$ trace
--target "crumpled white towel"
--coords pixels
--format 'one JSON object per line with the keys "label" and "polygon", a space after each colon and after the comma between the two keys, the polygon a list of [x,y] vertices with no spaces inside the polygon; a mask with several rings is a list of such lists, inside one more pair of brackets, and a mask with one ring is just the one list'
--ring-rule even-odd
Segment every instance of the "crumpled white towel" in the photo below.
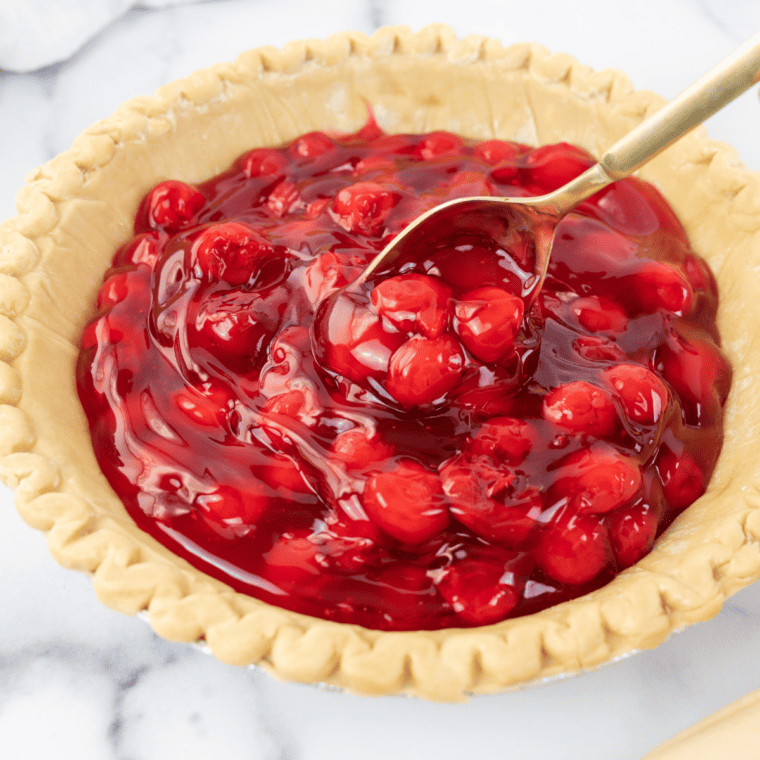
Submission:
{"label": "crumpled white towel", "polygon": [[0,70],[21,73],[29,72],[68,59],[101,30],[133,7],[158,8],[198,1],[196,0],[94,0],[0,0]]}

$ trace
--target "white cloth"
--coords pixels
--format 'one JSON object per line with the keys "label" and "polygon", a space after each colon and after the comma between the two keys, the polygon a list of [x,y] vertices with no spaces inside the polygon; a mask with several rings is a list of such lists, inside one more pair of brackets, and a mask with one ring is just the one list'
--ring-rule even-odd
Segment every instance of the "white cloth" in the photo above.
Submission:
{"label": "white cloth", "polygon": [[196,0],[104,0],[0,0],[0,70],[21,73],[28,72],[66,60],[76,53],[89,40],[131,8],[159,8],[198,1]]}

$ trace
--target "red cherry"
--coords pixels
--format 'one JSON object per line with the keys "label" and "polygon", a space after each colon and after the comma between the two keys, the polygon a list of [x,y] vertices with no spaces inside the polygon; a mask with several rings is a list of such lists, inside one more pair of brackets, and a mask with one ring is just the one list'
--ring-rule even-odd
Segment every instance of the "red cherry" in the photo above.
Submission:
{"label": "red cherry", "polygon": [[456,559],[442,571],[435,585],[439,592],[462,620],[471,625],[488,625],[504,619],[516,606],[520,598],[521,579],[510,569],[516,555],[493,548],[488,549],[484,548],[472,548],[465,557]]}
{"label": "red cherry", "polygon": [[503,495],[504,491],[512,487],[517,478],[516,473],[510,467],[502,466],[486,457],[472,457],[460,454],[443,466],[440,473],[444,492],[452,503],[470,505],[475,504],[482,499]]}
{"label": "red cherry", "polygon": [[674,453],[671,449],[663,447],[657,459],[657,467],[662,482],[664,495],[671,509],[678,513],[689,506],[706,491],[705,474],[691,455],[685,451],[680,454]]}
{"label": "red cherry", "polygon": [[318,198],[308,203],[304,212],[304,217],[309,220],[315,219],[327,210],[330,205],[331,201],[329,198]]}
{"label": "red cherry", "polygon": [[[505,266],[505,256],[493,248],[488,246],[488,241],[480,236],[469,242],[466,237],[461,244],[443,247],[435,252],[435,262],[436,276],[460,293],[479,290],[483,287],[495,287],[498,291],[506,287],[504,292],[510,294],[518,291],[521,286],[518,275]],[[507,239],[509,256],[513,268],[516,257],[525,255],[522,245],[523,238],[515,233]],[[501,294],[496,294],[498,303]]]}
{"label": "red cherry", "polygon": [[537,519],[544,508],[539,489],[531,487],[523,488],[519,491],[513,488],[515,474],[504,468],[497,469],[479,460],[472,461],[456,460],[441,470],[443,489],[451,505],[450,510],[451,515],[478,536],[488,541],[515,548],[525,543],[538,525]]}
{"label": "red cherry", "polygon": [[473,157],[484,161],[493,166],[501,162],[511,160],[521,153],[520,146],[515,143],[495,139],[479,143],[473,150]]}
{"label": "red cherry", "polygon": [[525,164],[530,182],[547,192],[557,189],[581,174],[596,163],[587,151],[566,142],[539,147],[529,152],[525,160]]}
{"label": "red cherry", "polygon": [[380,315],[387,319],[400,330],[406,332],[418,331],[427,338],[438,338],[447,326],[448,318],[448,302],[451,296],[451,290],[436,279],[428,276],[413,273],[398,276],[385,280],[375,287],[371,294],[371,303]]}
{"label": "red cherry", "polygon": [[118,269],[122,267],[138,266],[142,263],[154,269],[162,248],[162,242],[168,237],[156,231],[152,231],[138,234],[118,250],[113,261],[113,268]]}
{"label": "red cherry", "polygon": [[455,155],[461,152],[463,146],[463,142],[461,138],[449,132],[440,131],[427,134],[420,139],[415,148],[415,152],[423,161],[442,156]]}
{"label": "red cherry", "polygon": [[259,235],[248,225],[235,222],[226,222],[206,228],[193,244],[192,253],[197,263],[202,278],[213,280],[222,280],[233,286],[243,285],[254,280],[258,270],[266,259],[274,256],[274,246]]}
{"label": "red cherry", "polygon": [[625,235],[638,236],[644,236],[656,233],[660,225],[656,213],[646,199],[638,190],[635,184],[629,180],[622,182],[617,182],[598,193],[580,207],[585,211],[588,210],[597,218],[609,225],[612,229]]}
{"label": "red cherry", "polygon": [[615,392],[621,400],[627,417],[638,424],[653,425],[659,422],[668,404],[669,394],[663,382],[655,373],[643,366],[623,363],[603,371],[600,376]]}
{"label": "red cherry", "polygon": [[204,518],[219,532],[228,536],[232,535],[238,536],[247,534],[269,507],[269,499],[261,493],[259,487],[255,484],[249,484],[245,490],[239,490],[229,485],[218,484],[211,491],[197,496],[194,503],[199,509]]}
{"label": "red cherry", "polygon": [[379,228],[375,234],[376,238],[380,238],[379,242],[386,244],[420,215],[428,210],[433,204],[431,200],[416,196],[409,192],[399,192],[400,197],[391,214],[385,220],[384,226]]}
{"label": "red cherry", "polygon": [[598,437],[608,436],[614,432],[618,423],[618,416],[614,404],[606,391],[585,381],[576,381],[559,386],[546,396],[543,403],[543,415],[545,419],[566,430]]}
{"label": "red cherry", "polygon": [[627,358],[625,353],[614,343],[608,339],[594,336],[580,336],[575,338],[572,345],[574,350],[582,357],[588,361],[595,362],[619,362],[623,361]]}
{"label": "red cherry", "polygon": [[538,565],[546,574],[559,583],[570,585],[582,584],[591,581],[611,563],[611,551],[606,528],[599,518],[594,515],[580,515],[567,508],[560,508],[551,522],[542,529],[541,536],[533,554]]}
{"label": "red cherry", "polygon": [[673,340],[663,348],[660,354],[659,365],[663,376],[682,400],[688,421],[694,422],[706,416],[710,418],[718,414],[728,395],[732,374],[731,367],[713,342],[706,338],[679,338]]}
{"label": "red cherry", "polygon": [[659,231],[671,236],[682,246],[688,246],[686,236],[680,223],[659,192],[651,185],[635,177],[630,177],[621,182],[616,182],[582,205],[584,210],[590,207],[591,212],[599,219],[618,232],[630,236],[646,236],[653,235]]}
{"label": "red cherry", "polygon": [[288,149],[291,156],[295,159],[311,159],[325,154],[335,149],[336,146],[332,139],[322,132],[314,131],[301,136],[291,143]]}
{"label": "red cherry", "polygon": [[358,161],[354,169],[354,175],[361,176],[373,172],[390,175],[395,170],[395,163],[385,155],[367,155]]}
{"label": "red cherry", "polygon": [[[599,278],[600,285],[607,285],[607,290],[611,292],[620,281],[616,278],[627,273],[636,264],[639,245],[636,241],[618,233],[594,219],[572,214],[563,218],[556,228],[551,260],[549,269],[550,275],[555,272],[569,278],[577,292],[583,292],[584,284],[591,276]],[[630,288],[622,290],[618,288],[616,294],[620,303]]]}
{"label": "red cherry", "polygon": [[497,362],[512,351],[523,318],[524,306],[522,299],[500,288],[488,286],[469,291],[462,296],[455,308],[457,323],[456,328],[465,347],[477,358],[486,363]]}
{"label": "red cherry", "polygon": [[504,184],[511,185],[516,188],[521,188],[519,181],[520,170],[517,164],[511,161],[506,161],[501,165],[494,167],[490,174],[490,178],[495,182],[499,184]]}
{"label": "red cherry", "polygon": [[[615,227],[616,223],[624,234],[633,235],[651,234],[658,230],[670,237],[682,247],[688,247],[688,239],[682,225],[673,210],[655,186],[636,177],[629,177],[623,182],[615,182],[607,191],[617,196],[616,201],[617,207],[612,214],[618,221],[622,216],[627,223],[622,225],[618,222],[610,221],[610,225]],[[649,220],[654,216],[654,221]]]}
{"label": "red cherry", "polygon": [[688,254],[685,259],[684,264],[684,268],[691,286],[694,291],[703,291],[713,296],[717,296],[718,290],[714,275],[705,261],[696,255]]}
{"label": "red cherry", "polygon": [[470,446],[472,453],[478,455],[487,455],[498,461],[505,461],[512,465],[518,465],[531,450],[537,441],[537,433],[528,421],[509,417],[493,417],[483,424],[477,432]]}
{"label": "red cherry", "polygon": [[240,164],[242,170],[246,177],[250,178],[254,178],[262,176],[280,176],[285,174],[285,168],[287,165],[287,160],[285,156],[277,150],[265,148],[258,148],[249,152],[241,159]]}
{"label": "red cherry", "polygon": [[108,309],[125,299],[130,290],[130,286],[134,287],[134,284],[137,278],[132,277],[132,272],[123,270],[112,272],[109,277],[105,280],[98,293],[97,300],[97,310],[103,310]]}
{"label": "red cherry", "polygon": [[610,542],[619,570],[629,567],[651,551],[656,536],[658,525],[657,515],[651,506],[645,503],[638,503],[615,510],[608,515],[606,519]]}
{"label": "red cherry", "polygon": [[340,190],[334,199],[333,208],[339,223],[350,232],[360,232],[366,235],[374,235],[379,233],[391,211],[401,198],[399,194],[373,182],[359,182]]}
{"label": "red cherry", "polygon": [[454,388],[457,384],[464,369],[464,358],[460,348],[456,341],[447,334],[433,340],[415,335],[394,352],[390,359],[385,386],[388,391],[397,401],[406,406],[416,406],[433,402]]}
{"label": "red cherry", "polygon": [[441,614],[441,600],[435,589],[432,578],[424,565],[402,560],[397,560],[386,565],[371,578],[379,593],[377,604],[378,608],[383,610],[382,615],[401,622],[403,628],[414,627],[417,621],[425,620]]}
{"label": "red cherry", "polygon": [[686,314],[691,310],[693,302],[693,291],[685,277],[668,264],[659,262],[647,262],[634,276],[634,283],[628,291],[639,308],[646,313],[653,313],[660,310],[668,311],[678,314]]}
{"label": "red cherry", "polygon": [[390,536],[406,544],[420,544],[436,536],[446,528],[449,520],[448,511],[439,476],[413,461],[400,459],[391,470],[372,475],[366,484],[362,498],[363,505],[368,516]]}
{"label": "red cherry", "polygon": [[334,536],[339,538],[359,540],[368,544],[376,544],[382,540],[382,534],[379,528],[359,510],[350,510],[351,514],[347,514],[343,509],[338,509],[327,514],[324,519],[327,530]]}
{"label": "red cherry", "polygon": [[441,189],[440,202],[456,198],[474,196],[491,196],[499,194],[495,186],[488,177],[479,172],[473,171],[465,170],[456,173],[446,183]]}
{"label": "red cherry", "polygon": [[262,481],[285,497],[298,500],[295,495],[300,494],[304,495],[314,493],[306,479],[302,466],[289,456],[282,454],[270,454],[266,465],[256,470]]}
{"label": "red cherry", "polygon": [[275,585],[289,592],[294,592],[305,585],[312,589],[321,587],[327,579],[324,572],[324,558],[319,546],[311,540],[309,531],[300,529],[284,531],[264,555],[266,573]]}
{"label": "red cherry", "polygon": [[345,256],[330,251],[319,255],[309,264],[305,271],[304,287],[311,303],[316,304],[323,300],[338,289],[353,281],[362,271],[360,267],[349,265]]}
{"label": "red cherry", "polygon": [[404,343],[404,336],[397,333],[392,334],[383,329],[380,317],[368,308],[345,295],[340,295],[326,305],[325,310],[317,314],[317,347],[321,363],[331,371],[360,384],[365,383],[371,378],[378,380],[384,379],[390,365],[391,355]]}
{"label": "red cherry", "polygon": [[307,426],[312,426],[316,424],[320,409],[314,393],[310,388],[294,388],[271,398],[262,406],[262,413],[283,416],[299,422]]}
{"label": "red cherry", "polygon": [[642,475],[640,466],[632,459],[611,451],[597,448],[577,451],[566,458],[556,473],[556,479],[552,489],[555,494],[568,498],[575,511],[581,514],[597,514],[609,512],[631,501],[642,488]]}
{"label": "red cherry", "polygon": [[195,223],[200,212],[204,208],[206,201],[202,193],[192,186],[175,180],[167,180],[154,187],[143,201],[136,217],[135,231],[139,233],[150,228],[174,233]]}
{"label": "red cherry", "polygon": [[[126,337],[125,332],[113,317],[113,313],[108,313],[88,324],[83,332],[81,344],[83,350],[100,347],[105,356],[108,348],[118,344],[122,350]],[[100,381],[106,381],[103,370],[98,373]]]}
{"label": "red cherry", "polygon": [[354,429],[341,433],[335,440],[331,448],[330,457],[343,463],[348,470],[361,470],[384,463],[393,455],[393,447],[383,441],[377,433],[369,435],[363,429]]}
{"label": "red cherry", "polygon": [[352,520],[343,518],[328,521],[326,530],[312,534],[309,539],[318,549],[320,558],[330,570],[353,575],[364,571],[376,550],[376,543],[379,533],[369,520]]}
{"label": "red cherry", "polygon": [[189,337],[191,351],[197,347],[203,348],[225,364],[244,361],[249,367],[258,367],[265,358],[269,344],[279,324],[279,315],[270,302],[259,294],[239,291],[228,291],[212,294],[203,299],[198,306],[194,322],[190,324]]}
{"label": "red cherry", "polygon": [[271,213],[278,217],[282,217],[297,210],[303,205],[301,197],[297,187],[291,181],[285,180],[276,185],[267,198],[267,206]]}
{"label": "red cherry", "polygon": [[198,388],[190,386],[175,393],[173,397],[173,403],[181,413],[199,425],[207,427],[218,427],[231,411],[233,403],[233,397],[230,390],[219,384],[208,382]]}
{"label": "red cherry", "polygon": [[585,330],[592,332],[621,333],[625,331],[628,323],[628,318],[626,313],[619,305],[608,299],[594,296],[577,298],[571,305],[571,310]]}
{"label": "red cherry", "polygon": [[450,399],[453,404],[469,410],[477,415],[479,419],[508,415],[513,411],[515,400],[515,394],[520,382],[520,374],[497,365],[481,365],[479,372],[468,373],[451,393]]}

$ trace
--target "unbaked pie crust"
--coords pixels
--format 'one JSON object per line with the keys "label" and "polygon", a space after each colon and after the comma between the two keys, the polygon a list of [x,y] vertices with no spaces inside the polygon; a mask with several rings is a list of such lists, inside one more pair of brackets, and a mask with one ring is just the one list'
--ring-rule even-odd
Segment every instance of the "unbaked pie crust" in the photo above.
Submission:
{"label": "unbaked pie crust", "polygon": [[506,47],[483,36],[457,39],[449,27],[434,25],[414,34],[405,28],[384,28],[371,37],[353,32],[245,53],[234,63],[215,66],[122,105],[113,116],[86,129],[70,149],[31,174],[18,196],[19,216],[0,225],[0,475],[14,489],[18,510],[30,526],[47,532],[50,551],[61,565],[89,573],[101,602],[128,615],[146,610],[155,632],[173,641],[203,641],[218,659],[236,665],[258,664],[284,680],[327,683],[365,694],[407,693],[438,700],[457,700],[595,666],[635,650],[656,646],[675,630],[717,614],[725,598],[760,577],[760,192],[760,176],[743,168],[731,147],[707,140],[700,128],[640,171],[661,189],[687,228],[694,248],[712,264],[722,292],[718,326],[735,375],[727,409],[725,444],[707,493],[680,517],[651,554],[596,592],[536,614],[477,629],[384,633],[307,617],[250,598],[199,572],[135,527],[96,464],[88,428],[74,385],[79,336],[93,312],[96,293],[115,250],[132,234],[133,218],[141,197],[157,182],[170,178],[199,183],[227,168],[237,156],[257,145],[279,145],[313,129],[353,132],[365,122],[369,103],[381,127],[392,133],[447,129],[467,137],[516,139],[533,145],[568,140],[597,155],[665,101],[650,92],[634,92],[626,75],[610,70],[595,72],[568,57],[528,43]]}

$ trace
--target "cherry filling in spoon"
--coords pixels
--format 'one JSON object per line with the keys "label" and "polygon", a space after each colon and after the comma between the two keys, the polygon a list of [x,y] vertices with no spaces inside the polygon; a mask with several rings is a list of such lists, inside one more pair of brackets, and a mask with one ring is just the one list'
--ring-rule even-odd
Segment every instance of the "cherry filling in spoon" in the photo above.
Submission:
{"label": "cherry filling in spoon", "polygon": [[[445,403],[449,393],[459,386],[471,361],[494,366],[509,383],[513,392],[533,374],[539,345],[539,330],[535,318],[525,314],[526,281],[533,279],[533,240],[517,231],[471,231],[456,226],[442,238],[425,241],[421,260],[402,255],[393,260],[393,273],[376,271],[373,278],[360,277],[319,304],[312,327],[314,356],[326,370],[365,387],[389,402],[404,408]],[[452,220],[461,223],[458,213]]]}

